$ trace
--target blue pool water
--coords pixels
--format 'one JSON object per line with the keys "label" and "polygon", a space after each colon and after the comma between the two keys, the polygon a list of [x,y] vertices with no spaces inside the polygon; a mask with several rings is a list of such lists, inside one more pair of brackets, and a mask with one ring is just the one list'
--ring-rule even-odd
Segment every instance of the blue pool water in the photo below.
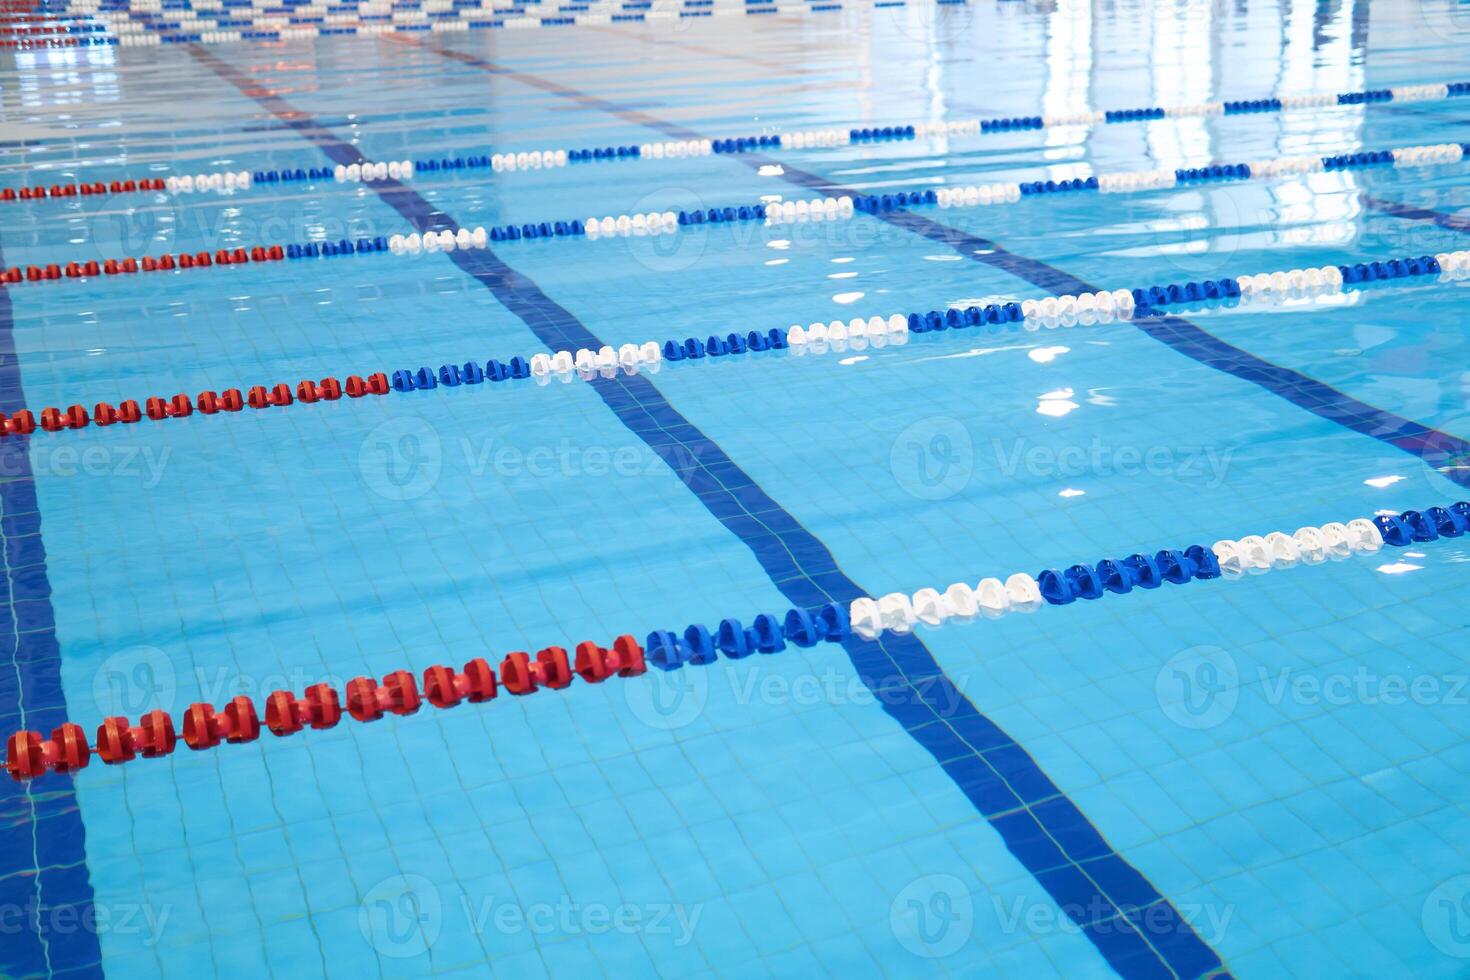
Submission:
{"label": "blue pool water", "polygon": [[[1470,701],[1465,544],[1446,539],[1400,552],[813,648],[334,728],[9,783],[0,806],[0,976],[475,975],[1463,976],[1470,972]],[[1470,421],[1466,286],[1430,276],[1281,305],[1215,306],[1154,323],[932,333],[880,349],[703,359],[607,382],[523,381],[4,439],[0,452],[7,585],[0,690],[5,734],[229,699],[563,645],[1043,568],[1463,500]],[[466,33],[285,42],[0,52],[0,187],[391,160],[1372,89],[1470,80],[1470,9],[1462,1],[1092,5],[1056,0]],[[1470,162],[1412,170],[1381,168],[1110,195],[1050,195],[999,208],[926,208],[821,224],[702,226],[674,236],[508,242],[455,254],[377,255],[18,285],[0,291],[0,412],[239,387],[1047,296],[1452,251],[1470,242]],[[1451,99],[504,172],[421,173],[400,189],[319,180],[223,194],[127,194],[0,204],[0,268],[695,207],[1245,161],[1470,141],[1470,99]]]}

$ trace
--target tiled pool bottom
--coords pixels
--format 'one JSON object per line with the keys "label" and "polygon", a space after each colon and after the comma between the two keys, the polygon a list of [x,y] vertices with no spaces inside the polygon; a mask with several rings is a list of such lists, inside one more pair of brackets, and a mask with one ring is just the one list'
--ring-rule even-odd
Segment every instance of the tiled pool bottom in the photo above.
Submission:
{"label": "tiled pool bottom", "polygon": [[[3,899],[12,910],[1,972],[628,974],[1320,975],[1461,974],[1462,801],[1463,543],[1450,537],[1366,557],[957,625],[710,664],[256,741],[10,786]],[[914,332],[905,344],[715,356],[596,381],[512,380],[4,439],[3,502],[15,651],[1,684],[10,730],[169,710],[409,669],[659,630],[981,578],[1464,499],[1453,465],[1467,407],[1455,282],[1433,274],[1265,304],[1187,303],[1158,321]],[[1463,79],[1453,10],[970,7],[671,25],[6,56],[6,114],[40,141],[6,147],[4,185],[27,182],[38,163],[79,181],[412,159],[962,118],[1033,117],[1112,107],[1368,90]],[[4,412],[274,384],[613,346],[1075,293],[1452,252],[1464,247],[1462,169],[1320,173],[1087,199],[1057,193],[1004,208],[901,210],[839,222],[690,228],[671,236],[510,242],[408,259],[381,253],[20,286],[4,294],[17,369],[0,379]],[[305,180],[224,194],[103,196],[2,203],[4,266],[407,234],[426,221],[492,227],[853,191],[868,194],[1463,142],[1457,103],[1450,100],[587,163],[536,170],[418,173],[406,188]]]}

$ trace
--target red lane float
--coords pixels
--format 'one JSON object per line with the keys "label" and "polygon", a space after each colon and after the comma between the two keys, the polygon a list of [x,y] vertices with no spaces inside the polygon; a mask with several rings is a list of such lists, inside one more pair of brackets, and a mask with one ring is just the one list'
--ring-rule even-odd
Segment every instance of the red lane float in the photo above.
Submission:
{"label": "red lane float", "polygon": [[381,685],[367,677],[359,677],[349,681],[346,688],[348,711],[353,718],[364,723],[380,719],[387,712],[402,715],[417,713],[421,705],[421,698],[413,675],[403,669],[385,676]]}
{"label": "red lane float", "polygon": [[14,733],[7,742],[7,767],[16,778],[25,779],[40,775],[49,770],[63,773],[75,771],[86,766],[91,752],[85,733],[78,724],[66,723],[53,730],[51,739],[45,741],[37,732],[25,731]]}
{"label": "red lane float", "polygon": [[427,699],[436,707],[449,708],[467,699],[470,703],[480,703],[495,699],[498,694],[496,675],[490,664],[481,657],[465,663],[463,672],[456,673],[446,666],[434,666],[424,672],[424,689]]}
{"label": "red lane float", "polygon": [[196,703],[188,708],[184,715],[183,736],[186,744],[192,749],[198,750],[217,746],[222,740],[234,743],[254,741],[260,735],[260,724],[253,702],[246,696],[236,696],[222,712],[216,713],[210,704]]}
{"label": "red lane float", "polygon": [[273,387],[253,386],[246,395],[233,388],[220,393],[210,390],[203,391],[194,400],[182,392],[167,398],[156,396],[146,398],[142,409],[135,400],[126,400],[115,406],[107,402],[97,402],[90,414],[83,405],[73,405],[66,409],[48,407],[41,410],[39,422],[29,410],[23,409],[10,416],[0,413],[0,438],[9,435],[30,435],[38,427],[47,432],[84,428],[91,424],[103,427],[119,423],[134,424],[145,418],[155,421],[189,417],[196,411],[208,415],[224,412],[241,412],[246,405],[257,410],[291,405],[296,401],[307,403],[339,400],[345,392],[351,398],[388,394],[391,389],[387,375],[380,372],[367,377],[350,376],[345,384],[333,377],[299,381],[294,392],[288,383],[277,383]]}
{"label": "red lane float", "polygon": [[137,192],[163,191],[167,189],[163,178],[145,178],[140,180],[113,181],[109,184],[101,182],[55,185],[48,187],[0,188],[0,202],[15,202],[22,201]]}
{"label": "red lane float", "polygon": [[591,641],[585,641],[576,647],[575,672],[589,683],[599,683],[614,674],[624,677],[645,673],[646,669],[642,648],[629,636],[623,636],[616,639],[612,651],[599,647]]}
{"label": "red lane float", "polygon": [[525,652],[514,652],[507,655],[502,662],[500,674],[502,686],[510,693],[518,696],[536,692],[542,685],[554,689],[561,689],[570,685],[573,675],[566,650],[560,647],[549,647],[538,652],[533,662]]}
{"label": "red lane float", "polygon": [[[210,267],[216,265],[231,265],[283,261],[286,257],[283,246],[255,246],[251,248],[219,249],[212,255],[208,252],[164,254],[156,258],[149,256],[138,258],[106,259],[100,264],[96,261],[72,261],[63,266],[52,264],[44,266],[9,267],[0,271],[0,285],[54,281],[64,278],[78,279],[107,275],[116,275]],[[0,201],[16,199],[23,200],[44,196],[44,192],[29,192],[23,189],[18,196],[7,189],[0,192]],[[82,190],[84,194],[106,192],[101,190]],[[134,187],[119,188],[115,181],[114,188],[130,190],[139,189]],[[63,193],[52,196],[68,196]]]}
{"label": "red lane float", "polygon": [[290,692],[278,690],[269,695],[266,702],[266,725],[277,737],[297,733],[307,726],[319,730],[334,727],[341,719],[342,711],[339,697],[334,688],[324,684],[318,684],[307,688],[302,698],[297,699]]}
{"label": "red lane float", "polygon": [[[263,723],[252,699],[238,695],[219,711],[205,703],[193,703],[182,713],[182,743],[196,751],[258,740],[263,727],[279,738],[307,729],[333,729],[345,714],[362,723],[374,722],[389,713],[406,716],[418,712],[425,701],[443,710],[465,702],[477,704],[495,700],[502,688],[516,695],[530,694],[542,688],[563,689],[577,676],[596,684],[612,676],[629,677],[646,672],[644,650],[632,635],[622,635],[607,649],[587,640],[576,646],[575,670],[564,647],[540,649],[534,660],[524,651],[510,652],[501,663],[498,679],[495,669],[483,657],[468,661],[460,672],[438,664],[423,671],[422,691],[413,674],[405,670],[394,671],[379,681],[363,676],[347,682],[344,700],[330,684],[311,685],[300,697],[281,689],[266,696]],[[6,768],[15,780],[27,780],[49,772],[70,773],[86,767],[92,754],[82,727],[66,722],[53,730],[50,740],[33,731],[16,732],[8,738]],[[141,716],[136,725],[121,715],[104,719],[97,731],[95,753],[108,765],[172,754],[181,739],[171,715],[155,709]]]}
{"label": "red lane float", "polygon": [[106,718],[98,728],[96,752],[107,764],[116,764],[131,760],[140,755],[146,759],[171,754],[178,741],[172,718],[166,712],[156,709],[142,716],[137,726],[131,726],[125,717],[118,716]]}

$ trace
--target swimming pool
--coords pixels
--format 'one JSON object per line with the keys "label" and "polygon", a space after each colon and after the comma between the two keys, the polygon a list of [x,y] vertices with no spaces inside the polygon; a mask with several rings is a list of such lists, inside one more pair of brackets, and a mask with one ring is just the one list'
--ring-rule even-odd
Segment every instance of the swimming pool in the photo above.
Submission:
{"label": "swimming pool", "polygon": [[[8,644],[0,689],[11,768],[0,823],[0,975],[550,975],[1464,976],[1470,959],[1465,542],[1470,393],[1465,322],[1470,7],[1442,0],[1413,4],[649,4],[190,8],[11,6],[0,62],[0,270],[0,448]],[[176,728],[172,752],[106,764],[168,741],[140,719],[156,709]],[[67,722],[91,744],[85,767],[56,773],[77,747],[51,732]]]}

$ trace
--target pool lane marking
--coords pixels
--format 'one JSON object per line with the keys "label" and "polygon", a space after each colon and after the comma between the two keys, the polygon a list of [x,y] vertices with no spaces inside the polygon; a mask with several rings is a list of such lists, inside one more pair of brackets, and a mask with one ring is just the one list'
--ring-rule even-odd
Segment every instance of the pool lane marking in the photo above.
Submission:
{"label": "pool lane marking", "polygon": [[[94,897],[86,865],[85,832],[71,776],[64,776],[39,797],[28,786],[0,776],[0,907],[21,913],[24,926],[6,936],[0,946],[0,976],[31,976],[65,972],[101,976],[101,949],[96,929],[61,930],[52,943],[46,921],[55,922],[54,911],[66,908],[77,923],[92,921]],[[0,442],[0,545],[4,550],[5,593],[0,608],[9,669],[0,669],[0,703],[25,726],[48,731],[65,721],[66,707],[61,675],[61,652],[57,639],[35,481],[28,452],[28,437],[9,437]],[[7,412],[22,408],[25,398],[14,338],[14,309],[6,289],[0,289],[0,410]]]}
{"label": "pool lane marking", "polygon": [[[1057,193],[1128,193],[1197,185],[1203,182],[1274,179],[1281,176],[1391,165],[1398,168],[1462,163],[1470,144],[1446,143],[1325,157],[1285,157],[1245,164],[1217,164],[1210,167],[1116,172],[1062,181],[1012,181],[907,191],[893,190],[880,195],[836,196],[697,209],[553,220],[450,232],[398,234],[349,240],[243,246],[172,255],[95,259],[0,269],[0,284],[7,286],[131,274],[381,252],[412,258],[424,252],[486,246],[494,241],[581,238],[588,240],[677,233],[707,224],[762,222],[765,228],[810,221],[850,221],[861,215],[933,205],[942,208],[999,206]],[[411,168],[389,172],[380,163],[378,179],[400,181],[411,175]],[[1447,227],[1456,228],[1457,219],[1441,216]],[[1437,214],[1410,210],[1404,217]],[[745,240],[741,245],[760,244],[759,240]]]}
{"label": "pool lane marking", "polygon": [[[884,708],[933,758],[999,834],[1009,850],[1055,900],[1120,975],[1131,978],[1216,976],[1223,970],[1221,959],[1159,891],[1108,844],[1074,802],[1055,786],[1032,757],[952,684],[922,640],[910,634],[867,642],[851,638],[842,644],[864,685],[874,692],[908,686],[913,699],[877,698]],[[745,543],[777,588],[796,606],[814,608],[829,602],[849,603],[868,594],[840,570],[830,550],[775,501],[712,440],[679,414],[645,375],[592,381],[597,393],[620,420],[656,452],[718,521]],[[605,346],[578,320],[489,250],[447,253],[450,260],[485,286],[550,349]],[[337,163],[361,162],[361,154],[285,101],[201,46],[186,49],[197,60],[290,125]],[[457,230],[453,220],[410,189],[390,186],[373,187],[382,199],[418,228]],[[1129,916],[1146,909],[1147,935]],[[1107,909],[1100,918],[1087,918],[1086,909]]]}
{"label": "pool lane marking", "polygon": [[1364,192],[1359,194],[1359,199],[1362,204],[1375,212],[1409,221],[1431,223],[1448,230],[1470,234],[1470,216],[1449,214],[1430,208],[1425,208],[1374,196]]}
{"label": "pool lane marking", "polygon": [[[104,194],[166,192],[172,195],[213,192],[222,193],[284,183],[331,180],[339,184],[388,179],[412,179],[425,173],[453,173],[484,168],[495,172],[564,167],[572,163],[696,157],[776,149],[842,148],[848,146],[1043,130],[1060,127],[1108,125],[1161,119],[1228,117],[1306,109],[1384,104],[1384,92],[1397,110],[1418,102],[1436,102],[1470,94],[1470,82],[1454,82],[1367,91],[1191,104],[1181,106],[1089,111],[1068,116],[993,117],[871,126],[840,124],[805,130],[785,128],[766,133],[603,147],[544,148],[452,157],[370,162],[350,168],[340,164],[334,169],[290,167],[254,171],[185,173],[120,180],[45,185],[43,176],[61,177],[66,168],[38,171],[42,184],[0,188],[0,204]],[[702,53],[714,53],[691,44],[645,38],[639,40],[687,48]],[[1360,98],[1360,102],[1340,103],[1340,98]],[[630,40],[618,30],[605,32]]]}
{"label": "pool lane marking", "polygon": [[1207,280],[973,306],[837,320],[721,336],[676,338],[592,350],[584,348],[500,360],[452,362],[437,367],[400,368],[368,374],[300,380],[294,388],[288,383],[256,384],[244,395],[240,388],[149,397],[117,403],[97,402],[90,413],[84,404],[41,408],[38,419],[29,409],[0,417],[0,436],[63,431],[191,417],[288,406],[392,394],[529,379],[544,387],[554,378],[562,382],[660,370],[665,362],[739,357],[749,353],[789,350],[793,356],[814,356],[908,344],[911,334],[975,329],[992,338],[1002,331],[1088,326],[1158,316],[1169,307],[1230,307],[1341,295],[1346,288],[1435,275],[1442,284],[1470,278],[1470,250],[1432,256],[1398,257],[1366,263],[1285,270]]}
{"label": "pool lane marking", "polygon": [[[1432,467],[1436,457],[1470,455],[1470,441],[1410,420],[1371,405],[1304,374],[1276,364],[1228,343],[1182,317],[1167,315],[1133,322],[1145,334],[1208,368],[1242,379],[1326,420],[1406,451]],[[1052,265],[1008,251],[999,244],[910,211],[896,210],[875,213],[871,216],[952,249],[963,258],[987,264],[1058,295],[1098,292],[1096,287]],[[493,74],[498,74],[678,139],[700,138],[699,132],[532,75],[499,66],[471,55],[397,36],[391,40]],[[834,196],[857,196],[854,191],[821,177],[784,163],[777,178],[797,186]],[[729,158],[757,170],[776,161],[757,153],[734,154]],[[1450,478],[1464,486],[1470,481],[1470,475],[1458,470]]]}
{"label": "pool lane marking", "polygon": [[[515,696],[568,687],[578,678],[589,684],[644,674],[649,664],[667,671],[750,657],[843,641],[854,632],[873,640],[886,631],[900,634],[953,622],[966,623],[1133,592],[1245,576],[1375,553],[1385,547],[1409,548],[1470,533],[1470,501],[1450,504],[1300,528],[1292,536],[1280,531],[1220,540],[1208,548],[1200,544],[1042,570],[1036,577],[1024,572],[982,579],[976,587],[957,581],[942,594],[934,587],[853,601],[848,610],[833,602],[818,610],[790,609],[783,615],[757,614],[748,629],[741,619],[725,618],[714,628],[700,621],[680,631],[656,630],[647,635],[646,650],[631,633],[618,636],[607,649],[590,640],[574,643],[575,658],[559,645],[540,649],[533,660],[527,651],[510,652],[497,668],[484,658],[473,658],[459,670],[442,664],[424,668],[422,688],[412,672],[398,668],[379,681],[362,675],[346,683],[347,716],[361,723],[374,723],[388,714],[415,715],[426,701],[440,709],[495,700],[502,689]],[[236,696],[221,710],[206,702],[194,702],[183,712],[181,725],[160,708],[145,713],[136,726],[124,715],[103,719],[93,748],[80,724],[70,723],[48,740],[37,731],[21,731],[8,737],[6,768],[18,780],[86,768],[94,754],[109,766],[173,753],[180,739],[193,751],[256,741],[262,735],[261,712],[250,696]],[[343,720],[343,697],[333,685],[322,683],[309,686],[299,698],[292,690],[276,690],[264,698],[264,728],[279,736],[333,727]]]}
{"label": "pool lane marking", "polygon": [[[544,221],[459,231],[457,236],[442,232],[300,243],[240,246],[173,255],[80,260],[0,269],[0,280],[7,288],[21,284],[93,279],[97,277],[380,252],[406,258],[442,249],[486,247],[491,241],[620,237],[671,234],[707,224],[762,222],[765,228],[795,222],[852,220],[862,214],[934,205],[941,208],[998,206],[1058,193],[1128,193],[1197,185],[1202,182],[1274,179],[1281,176],[1393,164],[1397,168],[1461,163],[1470,144],[1447,143],[1328,157],[1285,157],[1245,164],[1217,164],[1209,167],[1116,172],[1062,181],[1011,181],[906,191],[894,190],[878,195],[836,196],[698,209]],[[380,163],[375,180],[401,181],[412,175],[412,168],[388,170]]]}

